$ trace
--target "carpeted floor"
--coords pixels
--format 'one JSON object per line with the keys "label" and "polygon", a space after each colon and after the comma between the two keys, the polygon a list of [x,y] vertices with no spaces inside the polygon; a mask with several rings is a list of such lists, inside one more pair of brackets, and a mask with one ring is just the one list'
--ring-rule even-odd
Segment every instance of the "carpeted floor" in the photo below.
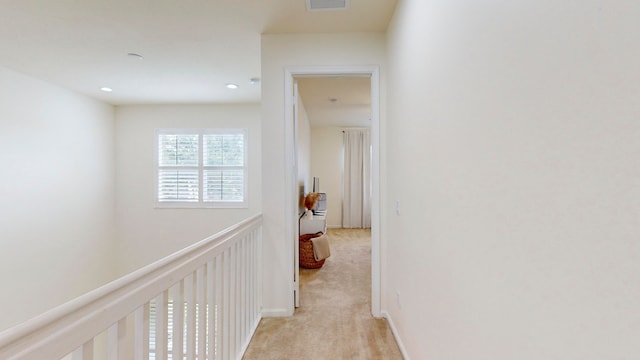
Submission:
{"label": "carpeted floor", "polygon": [[267,360],[302,359],[308,360],[343,359],[403,359],[385,319],[374,319],[370,313],[371,259],[370,231],[358,229],[329,229],[328,234],[331,247],[331,257],[327,259],[323,267],[316,270],[300,268],[301,307],[296,310],[295,316],[288,318],[266,318],[262,320],[243,358],[245,360]]}

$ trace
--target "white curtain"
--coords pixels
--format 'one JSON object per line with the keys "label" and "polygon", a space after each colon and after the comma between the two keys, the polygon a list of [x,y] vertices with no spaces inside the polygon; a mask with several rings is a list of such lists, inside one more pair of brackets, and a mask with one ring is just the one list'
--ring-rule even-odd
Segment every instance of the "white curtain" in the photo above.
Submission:
{"label": "white curtain", "polygon": [[344,168],[343,191],[343,213],[342,226],[345,228],[371,228],[371,222],[371,138],[369,129],[357,129],[355,130],[345,130],[343,135],[344,145]]}

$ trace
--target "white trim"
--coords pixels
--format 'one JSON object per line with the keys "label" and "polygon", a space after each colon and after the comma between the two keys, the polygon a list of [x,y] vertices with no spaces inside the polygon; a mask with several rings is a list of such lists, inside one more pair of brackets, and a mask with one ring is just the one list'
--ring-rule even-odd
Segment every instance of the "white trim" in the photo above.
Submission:
{"label": "white trim", "polygon": [[[294,165],[292,175],[294,177],[292,185],[297,193],[299,168],[299,156],[298,152],[299,146],[299,98],[298,83],[294,79],[293,84],[293,97],[292,101],[293,121],[293,157],[293,163]],[[299,241],[293,241],[294,247],[294,261],[292,265],[294,268],[294,307],[300,307],[300,276],[297,270],[299,262]],[[299,226],[296,226],[294,232],[294,239],[298,239],[300,234],[299,230]],[[299,213],[300,209],[299,204],[295,206],[298,219],[299,219]]]}
{"label": "white trim", "polygon": [[284,214],[285,224],[284,233],[285,239],[290,239],[287,243],[287,253],[285,259],[290,259],[291,263],[286,266],[286,282],[288,287],[287,294],[287,302],[284,316],[292,316],[295,308],[295,279],[299,276],[294,273],[298,270],[295,264],[295,245],[294,240],[298,225],[297,219],[298,207],[296,195],[294,192],[294,177],[297,177],[297,165],[295,162],[295,155],[294,138],[298,134],[294,134],[293,123],[293,76],[285,69],[285,94],[284,111],[285,117],[284,136],[285,142],[284,177],[285,183]]}
{"label": "white trim", "polygon": [[245,342],[240,349],[236,358],[239,360],[241,360],[246,352],[259,325],[261,321],[262,317],[258,316],[256,320],[256,321],[252,324]]}
{"label": "white trim", "polygon": [[[369,76],[371,80],[371,131],[373,152],[371,173],[373,190],[371,215],[372,230],[371,234],[372,238],[371,249],[372,258],[371,301],[371,312],[374,317],[381,317],[381,253],[380,230],[381,225],[380,212],[380,125],[380,75],[378,66],[298,66],[294,67],[285,67],[284,72],[285,98],[284,104],[285,108],[285,139],[290,139],[294,136],[292,127],[293,115],[291,110],[293,105],[292,92],[294,76],[303,77],[343,76],[347,77],[362,76]],[[287,258],[294,259],[293,248],[294,234],[297,227],[297,221],[294,221],[297,213],[297,200],[293,191],[285,191],[285,238],[289,239]],[[288,140],[285,145],[285,189],[293,189],[291,170],[293,167],[294,151],[292,143]],[[294,274],[288,271],[286,280],[289,287],[289,294],[293,295],[294,285],[290,279],[294,278]],[[289,296],[290,301],[287,306],[293,314],[293,296]],[[293,267],[288,267],[293,271]]]}
{"label": "white trim", "polygon": [[283,317],[288,317],[293,316],[293,312],[289,310],[285,309],[262,309],[261,314],[262,318]]}
{"label": "white trim", "polygon": [[383,311],[382,312],[382,316],[386,319],[389,326],[393,334],[400,351],[402,355],[404,360],[410,360],[410,358],[404,345],[401,339],[390,314],[385,310]]}
{"label": "white trim", "polygon": [[380,230],[381,226],[380,209],[381,194],[380,189],[380,101],[380,90],[379,69],[377,66],[371,73],[371,117],[372,167],[371,171],[372,191],[371,227],[372,237],[371,253],[372,259],[372,315],[375,317],[381,317],[381,249]]}

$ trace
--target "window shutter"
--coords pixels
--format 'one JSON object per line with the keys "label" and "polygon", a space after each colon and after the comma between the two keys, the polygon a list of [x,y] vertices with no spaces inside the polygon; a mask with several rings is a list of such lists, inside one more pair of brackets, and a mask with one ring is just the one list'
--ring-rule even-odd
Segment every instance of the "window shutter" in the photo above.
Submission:
{"label": "window shutter", "polygon": [[204,175],[205,197],[204,201],[243,201],[244,197],[244,174],[243,170],[207,170]]}
{"label": "window shutter", "polygon": [[186,134],[182,135],[172,134],[159,134],[159,166],[198,166],[199,138],[198,134]]}
{"label": "window shutter", "polygon": [[158,170],[158,201],[177,201],[198,202],[198,197],[199,181],[198,170],[166,170]]}
{"label": "window shutter", "polygon": [[204,166],[244,166],[244,134],[206,134],[203,136],[204,142]]}
{"label": "window shutter", "polygon": [[158,171],[158,201],[174,201],[197,202],[199,195],[199,177],[197,168],[199,161],[199,136],[196,134],[160,134],[158,144],[158,165],[163,168]]}
{"label": "window shutter", "polygon": [[159,129],[157,133],[156,196],[156,205],[171,207],[246,207],[247,170],[246,161],[247,144],[246,129]]}
{"label": "window shutter", "polygon": [[205,201],[244,202],[245,173],[244,166],[245,138],[243,133],[234,133],[232,134],[204,134],[203,139],[204,165],[209,168],[204,172],[203,180],[204,192],[203,196]]}

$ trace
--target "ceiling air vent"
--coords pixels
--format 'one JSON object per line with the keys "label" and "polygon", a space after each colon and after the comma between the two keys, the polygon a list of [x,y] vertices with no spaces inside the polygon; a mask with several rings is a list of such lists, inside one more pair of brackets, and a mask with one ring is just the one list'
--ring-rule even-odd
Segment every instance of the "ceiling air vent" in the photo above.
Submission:
{"label": "ceiling air vent", "polygon": [[340,10],[344,10],[348,9],[349,5],[349,0],[307,0],[307,11],[319,11]]}

